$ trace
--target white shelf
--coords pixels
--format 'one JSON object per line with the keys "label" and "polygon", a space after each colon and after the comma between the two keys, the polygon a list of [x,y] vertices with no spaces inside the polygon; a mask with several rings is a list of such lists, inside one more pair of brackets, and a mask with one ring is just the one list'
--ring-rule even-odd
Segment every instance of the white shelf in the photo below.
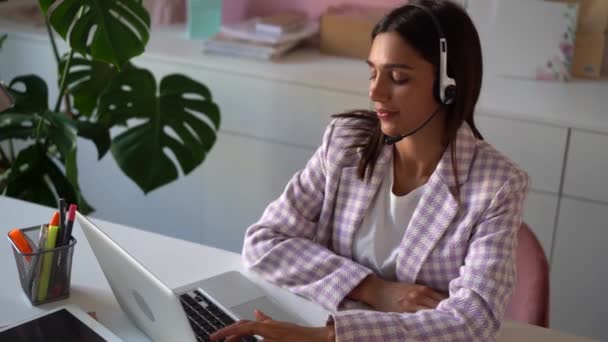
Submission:
{"label": "white shelf", "polygon": [[576,79],[567,83],[553,82],[545,82],[530,80],[493,77],[488,77],[485,81],[478,107],[478,111],[493,115],[520,120],[524,120],[565,127],[590,130],[604,133],[608,133],[608,84],[607,80],[595,81]]}

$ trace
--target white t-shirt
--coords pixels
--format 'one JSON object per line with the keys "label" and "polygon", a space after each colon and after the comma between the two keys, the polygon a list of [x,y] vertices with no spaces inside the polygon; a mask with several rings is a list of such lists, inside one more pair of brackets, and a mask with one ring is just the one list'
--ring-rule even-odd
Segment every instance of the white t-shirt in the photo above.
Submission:
{"label": "white t-shirt", "polygon": [[387,168],[387,172],[364,218],[360,227],[355,233],[353,243],[353,260],[375,271],[377,275],[386,280],[396,281],[396,260],[398,252],[398,248],[401,243],[406,230],[423,193],[426,185],[420,186],[404,196],[395,196],[392,191],[394,180],[393,161]]}

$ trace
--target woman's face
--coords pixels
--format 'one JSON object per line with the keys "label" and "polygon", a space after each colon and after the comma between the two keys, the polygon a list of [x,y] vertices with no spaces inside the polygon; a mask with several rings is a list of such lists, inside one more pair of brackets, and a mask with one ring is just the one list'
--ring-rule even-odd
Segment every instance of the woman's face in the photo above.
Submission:
{"label": "woman's face", "polygon": [[405,41],[395,32],[379,33],[373,41],[369,56],[368,63],[370,67],[370,85],[369,94],[381,123],[381,129],[384,134],[391,136],[403,134],[415,129],[434,112],[438,105],[433,95],[433,86],[435,78],[435,71],[433,65],[424,59]]}

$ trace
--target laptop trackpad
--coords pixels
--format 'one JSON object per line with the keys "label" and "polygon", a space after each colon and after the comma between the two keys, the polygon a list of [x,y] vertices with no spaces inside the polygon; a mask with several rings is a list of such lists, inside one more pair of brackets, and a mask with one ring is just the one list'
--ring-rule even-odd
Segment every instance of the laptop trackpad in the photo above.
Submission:
{"label": "laptop trackpad", "polygon": [[212,277],[200,282],[199,287],[213,298],[226,307],[232,307],[256,298],[262,297],[264,296],[264,292],[260,290],[258,286],[253,283],[247,278],[240,273],[235,271],[230,271]]}
{"label": "laptop trackpad", "polygon": [[230,308],[231,311],[242,319],[251,320],[255,320],[254,310],[256,309],[260,310],[268,316],[275,320],[282,321],[286,321],[307,326],[307,324],[297,317],[286,312],[280,308],[266,297],[260,297],[239,305]]}

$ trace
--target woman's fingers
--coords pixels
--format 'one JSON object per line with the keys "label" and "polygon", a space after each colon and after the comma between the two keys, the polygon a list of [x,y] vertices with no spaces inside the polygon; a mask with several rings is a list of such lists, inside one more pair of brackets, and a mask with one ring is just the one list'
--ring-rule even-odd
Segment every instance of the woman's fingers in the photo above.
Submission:
{"label": "woman's fingers", "polygon": [[414,306],[415,310],[414,312],[421,311],[419,310],[423,310],[434,309],[431,307],[429,307],[425,305],[416,305]]}
{"label": "woman's fingers", "polygon": [[263,321],[272,320],[272,318],[263,313],[261,310],[256,309],[254,312],[257,321]]}
{"label": "woman's fingers", "polygon": [[439,303],[439,301],[434,298],[426,296],[419,298],[416,304],[430,308],[436,308]]}
{"label": "woman's fingers", "polygon": [[418,285],[411,289],[407,295],[409,303],[406,310],[409,312],[415,312],[422,309],[433,309],[437,307],[440,301],[444,300],[446,297],[430,288],[422,285]]}
{"label": "woman's fingers", "polygon": [[242,321],[231,325],[221,329],[214,333],[210,335],[210,339],[214,341],[231,336],[241,337],[242,336],[255,335],[268,336],[268,328],[265,324],[261,322],[247,321]]}
{"label": "woman's fingers", "polygon": [[443,300],[449,298],[445,294],[432,290],[429,292],[429,296],[438,301],[439,302]]}
{"label": "woman's fingers", "polygon": [[268,316],[261,311],[256,309],[254,313],[257,321],[247,321],[245,320],[239,321],[216,332],[210,335],[210,339],[214,341],[227,337],[226,342],[236,341],[240,341],[240,337],[252,335],[269,336],[271,327],[265,323],[272,321],[272,318]]}
{"label": "woman's fingers", "polygon": [[439,302],[447,298],[444,294],[440,293],[429,287],[422,286],[415,291],[419,303],[425,298],[429,298],[433,302],[427,301],[422,302],[426,305],[430,306],[434,308],[438,305]]}

